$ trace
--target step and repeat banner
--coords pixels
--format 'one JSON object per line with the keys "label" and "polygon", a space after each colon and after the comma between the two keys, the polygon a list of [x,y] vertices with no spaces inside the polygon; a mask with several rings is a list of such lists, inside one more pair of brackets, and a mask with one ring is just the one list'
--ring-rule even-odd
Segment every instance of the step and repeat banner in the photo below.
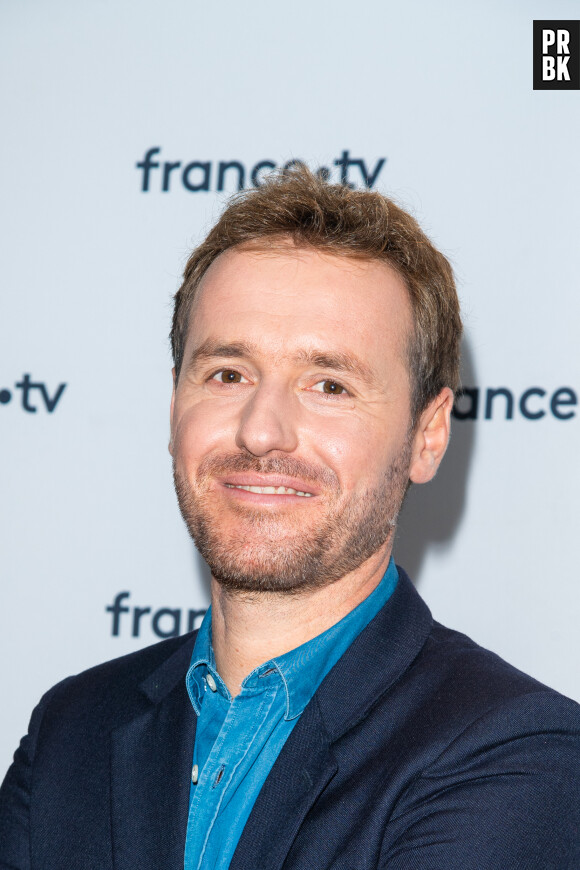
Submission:
{"label": "step and repeat banner", "polygon": [[[558,24],[580,18],[576,2],[376,2],[207,4],[188,0],[102,0],[94,3],[25,0],[1,4],[2,126],[0,138],[2,273],[0,332],[1,546],[0,670],[3,710],[0,728],[0,777],[40,695],[58,679],[198,625],[208,604],[208,574],[181,521],[172,487],[168,442],[171,365],[168,340],[172,298],[189,252],[205,236],[229,195],[298,159],[338,182],[385,192],[413,213],[455,267],[466,327],[462,380],[448,456],[434,483],[412,489],[401,518],[394,554],[414,579],[437,619],[466,633],[547,684],[580,701],[578,543],[580,412],[579,174],[580,108],[575,37]],[[534,21],[547,21],[543,34],[534,36]]]}

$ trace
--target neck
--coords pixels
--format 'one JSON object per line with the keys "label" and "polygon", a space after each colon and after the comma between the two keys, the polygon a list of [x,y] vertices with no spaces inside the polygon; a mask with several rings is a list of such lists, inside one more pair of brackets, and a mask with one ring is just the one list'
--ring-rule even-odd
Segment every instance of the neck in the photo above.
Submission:
{"label": "neck", "polygon": [[338,622],[373,592],[385,573],[391,553],[391,545],[389,541],[361,566],[333,583],[318,589],[311,589],[298,594],[238,592],[224,589],[212,576],[212,643],[218,672],[233,697],[239,693],[244,678],[262,663],[296,648],[322,633]]}

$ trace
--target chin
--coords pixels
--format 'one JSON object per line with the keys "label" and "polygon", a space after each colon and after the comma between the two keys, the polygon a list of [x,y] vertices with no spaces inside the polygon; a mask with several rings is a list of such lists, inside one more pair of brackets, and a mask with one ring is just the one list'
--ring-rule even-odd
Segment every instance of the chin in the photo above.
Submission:
{"label": "chin", "polygon": [[298,512],[288,511],[281,514],[238,506],[235,510],[220,508],[207,488],[196,488],[174,468],[175,485],[181,512],[197,548],[208,564],[213,576],[224,589],[243,592],[272,592],[294,594],[327,586],[357,569],[392,539],[408,480],[406,455],[386,469],[375,485],[343,502],[338,491],[311,522],[304,522]]}

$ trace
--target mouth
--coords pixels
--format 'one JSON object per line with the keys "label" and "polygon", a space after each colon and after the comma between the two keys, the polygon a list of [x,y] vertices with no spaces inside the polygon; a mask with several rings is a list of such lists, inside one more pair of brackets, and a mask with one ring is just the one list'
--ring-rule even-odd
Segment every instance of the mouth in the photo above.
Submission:
{"label": "mouth", "polygon": [[304,478],[274,473],[244,472],[231,472],[218,479],[218,483],[233,497],[251,503],[267,505],[304,501],[319,495],[320,491],[319,487]]}
{"label": "mouth", "polygon": [[305,491],[300,491],[291,487],[281,486],[276,487],[272,486],[261,486],[224,483],[227,488],[242,490],[253,493],[271,495],[292,495],[309,498],[313,496],[313,493]]}

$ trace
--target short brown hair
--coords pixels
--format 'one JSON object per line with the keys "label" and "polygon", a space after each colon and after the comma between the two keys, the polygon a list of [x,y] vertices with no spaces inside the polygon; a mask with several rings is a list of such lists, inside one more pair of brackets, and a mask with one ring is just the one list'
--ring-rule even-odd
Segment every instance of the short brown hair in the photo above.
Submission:
{"label": "short brown hair", "polygon": [[408,289],[414,325],[408,348],[411,385],[411,415],[414,423],[429,402],[446,386],[456,391],[459,381],[459,349],[462,327],[452,269],[447,259],[434,247],[413,218],[393,202],[377,192],[354,190],[344,185],[327,183],[301,165],[286,173],[270,176],[261,187],[243,191],[233,198],[203,243],[193,251],[186,265],[182,285],[176,294],[171,335],[171,343],[177,379],[181,369],[192,304],[201,279],[213,261],[226,250],[243,245],[266,248],[279,241],[289,238],[297,247],[308,247],[340,255],[386,262],[402,277]]}

